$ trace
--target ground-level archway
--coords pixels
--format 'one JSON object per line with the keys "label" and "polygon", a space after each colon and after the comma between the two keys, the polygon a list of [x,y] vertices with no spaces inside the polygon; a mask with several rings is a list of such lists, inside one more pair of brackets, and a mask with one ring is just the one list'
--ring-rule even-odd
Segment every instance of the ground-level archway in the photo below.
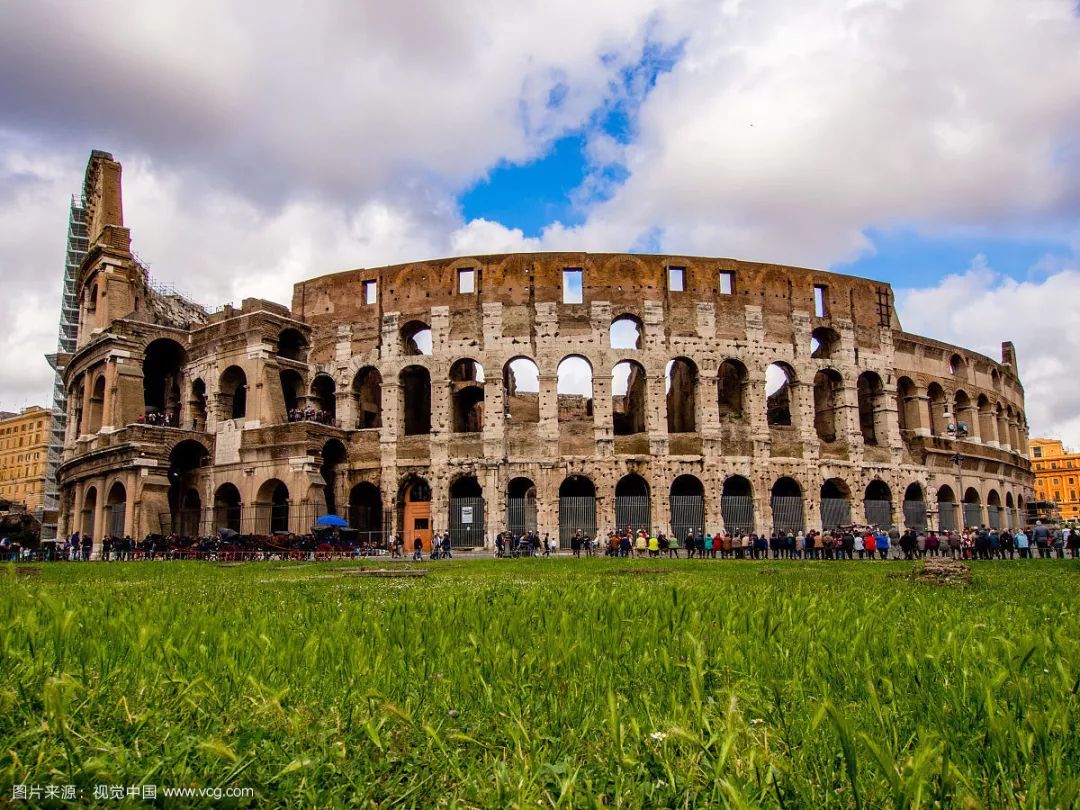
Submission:
{"label": "ground-level archway", "polygon": [[752,485],[748,479],[739,475],[733,475],[724,480],[721,495],[721,510],[725,531],[732,535],[745,534],[753,532],[756,526]]}
{"label": "ground-level archway", "polygon": [[824,482],[822,486],[820,496],[822,530],[830,531],[843,526],[848,526],[852,524],[851,515],[851,496],[850,487],[842,480],[835,477]]}
{"label": "ground-level archway", "polygon": [[374,484],[367,482],[361,482],[352,487],[349,496],[348,520],[350,527],[356,530],[359,534],[359,540],[366,542],[378,542],[384,539],[382,499],[380,489]]}
{"label": "ground-level archway", "polygon": [[951,487],[943,484],[936,493],[938,512],[938,531],[956,531],[959,526],[958,506],[955,494]]}
{"label": "ground-level archway", "polygon": [[242,505],[240,491],[233,483],[224,483],[218,487],[214,495],[214,525],[215,530],[227,529],[237,532],[241,531]]}
{"label": "ground-level archway", "polygon": [[802,488],[794,479],[789,477],[782,477],[773,484],[770,501],[771,505],[773,530],[784,532],[790,531],[795,532],[805,531],[805,519]]}
{"label": "ground-level archway", "polygon": [[268,479],[260,488],[256,497],[256,533],[267,534],[289,532],[290,502],[289,490],[286,485],[278,479]]}
{"label": "ground-level archway", "polygon": [[595,538],[597,529],[595,487],[592,481],[585,476],[576,474],[566,477],[559,488],[559,511],[560,547],[569,547],[573,536],[580,530],[582,534]]}
{"label": "ground-level archway", "polygon": [[704,530],[705,524],[704,495],[704,485],[695,475],[681,475],[671,483],[669,498],[671,531],[674,538],[683,538],[690,532],[696,533]]}
{"label": "ground-level archway", "polygon": [[917,481],[906,488],[902,505],[905,527],[921,531],[926,530],[928,526],[927,509],[923,487]]}
{"label": "ground-level archway", "polygon": [[537,530],[537,493],[535,484],[530,478],[519,477],[511,480],[507,488],[506,511],[506,524],[508,529],[516,538],[528,532]]}
{"label": "ground-level archway", "polygon": [[105,524],[104,531],[106,535],[122,538],[128,533],[125,524],[125,519],[127,496],[126,489],[122,483],[117,480],[110,489],[106,501]]}
{"label": "ground-level archway", "polygon": [[414,550],[415,539],[419,538],[425,550],[430,550],[432,535],[431,516],[431,487],[425,479],[418,477],[410,477],[401,486],[398,496],[398,523],[407,552]]}
{"label": "ground-level archway", "polygon": [[450,485],[450,503],[449,528],[453,547],[478,547],[484,545],[485,504],[482,487],[475,476],[467,475],[458,478]]}
{"label": "ground-level archway", "polygon": [[894,528],[893,509],[891,491],[887,484],[879,479],[875,479],[868,484],[864,496],[864,509],[866,524],[873,526],[878,526],[887,530]]}
{"label": "ground-level archway", "polygon": [[968,488],[964,493],[963,509],[964,525],[968,528],[974,528],[983,525],[982,512],[982,506],[981,497],[976,489],[972,488]]}
{"label": "ground-level archway", "polygon": [[647,482],[634,472],[621,477],[615,488],[615,512],[616,526],[620,531],[627,530],[633,533],[640,529],[651,530],[651,514],[649,488]]}

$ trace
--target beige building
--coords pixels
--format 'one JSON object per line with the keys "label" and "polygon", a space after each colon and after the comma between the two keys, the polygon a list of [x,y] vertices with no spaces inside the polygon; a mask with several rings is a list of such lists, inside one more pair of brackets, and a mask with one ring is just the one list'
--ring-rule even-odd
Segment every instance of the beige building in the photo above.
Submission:
{"label": "beige building", "polygon": [[1066,451],[1060,439],[1031,439],[1031,458],[1035,479],[1035,497],[1040,501],[1052,502],[1056,504],[1060,518],[1066,520],[1080,520],[1080,453]]}
{"label": "beige building", "polygon": [[155,292],[130,250],[130,235],[123,223],[120,164],[97,151],[88,164],[83,197],[90,246],[78,273],[79,325],[76,351],[59,359],[68,401],[67,436],[58,475],[61,499],[60,532],[208,534],[223,526],[243,532],[308,531],[319,514],[337,513],[363,533],[429,538],[432,530],[450,529],[458,546],[491,544],[498,530],[535,528],[567,541],[572,532],[643,526],[683,535],[689,528],[771,531],[867,522],[902,526],[1014,525],[1033,495],[1024,396],[1011,343],[995,358],[903,331],[888,284],[824,271],[719,258],[571,253],[466,256],[334,273],[295,284],[291,308],[256,299],[208,313],[181,298]]}
{"label": "beige building", "polygon": [[50,425],[52,410],[38,406],[31,406],[16,414],[0,412],[0,499],[23,505],[31,512],[41,510],[44,501]]}

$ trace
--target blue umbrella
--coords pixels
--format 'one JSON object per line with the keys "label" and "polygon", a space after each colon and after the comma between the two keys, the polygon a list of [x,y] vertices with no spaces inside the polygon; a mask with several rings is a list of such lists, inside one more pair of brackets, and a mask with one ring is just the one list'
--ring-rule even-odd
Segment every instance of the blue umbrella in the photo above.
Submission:
{"label": "blue umbrella", "polygon": [[344,527],[348,526],[347,521],[336,515],[325,515],[317,519],[316,524],[321,526]]}

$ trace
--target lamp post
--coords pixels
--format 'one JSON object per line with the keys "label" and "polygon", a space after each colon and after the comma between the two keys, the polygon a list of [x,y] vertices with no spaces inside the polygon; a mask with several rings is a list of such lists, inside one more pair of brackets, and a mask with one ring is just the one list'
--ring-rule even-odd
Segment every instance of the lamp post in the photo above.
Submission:
{"label": "lamp post", "polygon": [[960,517],[958,532],[963,530],[965,521],[963,505],[964,492],[962,476],[962,457],[959,451],[959,441],[969,436],[969,429],[966,423],[958,421],[955,413],[947,410],[943,413],[946,420],[946,432],[952,439],[954,452],[951,458],[957,469],[958,491],[958,498]]}

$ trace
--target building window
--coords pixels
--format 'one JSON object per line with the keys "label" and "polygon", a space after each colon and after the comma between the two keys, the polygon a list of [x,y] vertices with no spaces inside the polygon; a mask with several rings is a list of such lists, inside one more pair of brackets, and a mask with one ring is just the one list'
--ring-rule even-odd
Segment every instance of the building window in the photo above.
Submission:
{"label": "building window", "polygon": [[734,273],[729,271],[722,271],[719,275],[719,293],[722,295],[733,295],[734,289]]}
{"label": "building window", "polygon": [[579,268],[568,268],[563,270],[563,303],[568,304],[578,304],[583,303],[583,271]]}
{"label": "building window", "polygon": [[814,311],[815,317],[822,318],[826,316],[827,286],[823,285],[814,285]]}
{"label": "building window", "polygon": [[362,282],[363,300],[366,305],[371,305],[377,302],[377,280],[367,280]]}
{"label": "building window", "polygon": [[685,268],[672,266],[668,268],[668,289],[672,292],[683,292],[685,288]]}
{"label": "building window", "polygon": [[1035,458],[1042,458],[1042,447],[1033,447],[1033,454]]}
{"label": "building window", "polygon": [[475,292],[476,288],[475,269],[471,268],[463,268],[458,270],[457,276],[458,278],[458,294],[471,294]]}

